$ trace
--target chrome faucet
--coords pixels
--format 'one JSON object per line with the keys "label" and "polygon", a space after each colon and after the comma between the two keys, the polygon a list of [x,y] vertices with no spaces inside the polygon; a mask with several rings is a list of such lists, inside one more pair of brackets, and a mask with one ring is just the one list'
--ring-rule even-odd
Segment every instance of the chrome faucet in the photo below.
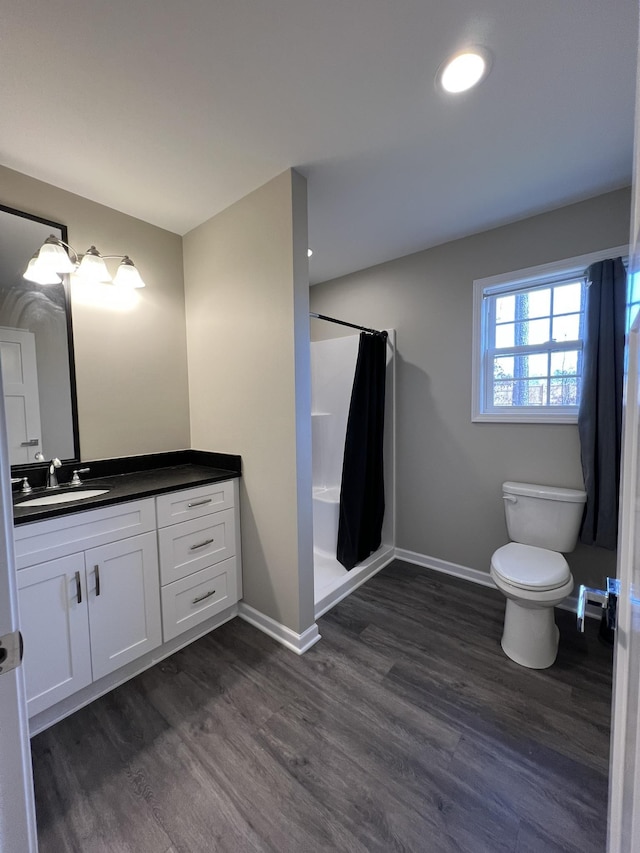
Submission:
{"label": "chrome faucet", "polygon": [[61,461],[57,457],[50,460],[47,474],[46,489],[55,489],[59,488],[59,484],[57,478],[56,469],[61,467]]}
{"label": "chrome faucet", "polygon": [[[60,487],[57,479],[56,469],[61,467],[61,462],[59,458],[55,457],[50,460],[47,473],[46,484],[46,489],[56,489]],[[37,461],[44,461],[45,459],[44,455],[40,452],[38,452],[35,457]]]}

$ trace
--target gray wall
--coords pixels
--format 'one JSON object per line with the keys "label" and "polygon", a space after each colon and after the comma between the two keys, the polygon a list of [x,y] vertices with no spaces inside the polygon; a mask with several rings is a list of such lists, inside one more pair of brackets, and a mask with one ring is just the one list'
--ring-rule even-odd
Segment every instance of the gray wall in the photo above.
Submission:
{"label": "gray wall", "polygon": [[184,236],[184,257],[192,446],[202,449],[242,454],[241,502],[244,602],[300,634],[314,623],[313,595],[310,362],[306,200],[306,181],[290,169]]}
{"label": "gray wall", "polygon": [[[624,189],[402,258],[311,288],[311,310],[368,326],[397,329],[397,547],[487,572],[493,550],[508,541],[501,497],[501,483],[507,479],[582,488],[577,427],[573,425],[471,423],[472,303],[473,280],[625,244],[629,241],[630,190]],[[569,560],[577,581],[599,582],[604,574],[615,572],[615,554],[603,550],[579,546]],[[313,320],[311,338],[335,337],[341,328]]]}

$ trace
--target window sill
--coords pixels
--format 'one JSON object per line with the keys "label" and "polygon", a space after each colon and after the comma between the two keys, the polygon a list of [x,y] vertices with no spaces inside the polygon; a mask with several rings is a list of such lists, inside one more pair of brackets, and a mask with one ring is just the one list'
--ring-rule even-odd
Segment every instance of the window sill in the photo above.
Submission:
{"label": "window sill", "polygon": [[553,414],[537,414],[528,412],[514,413],[480,413],[472,415],[472,422],[477,423],[505,423],[514,424],[518,423],[529,424],[571,424],[576,425],[578,421],[577,413]]}

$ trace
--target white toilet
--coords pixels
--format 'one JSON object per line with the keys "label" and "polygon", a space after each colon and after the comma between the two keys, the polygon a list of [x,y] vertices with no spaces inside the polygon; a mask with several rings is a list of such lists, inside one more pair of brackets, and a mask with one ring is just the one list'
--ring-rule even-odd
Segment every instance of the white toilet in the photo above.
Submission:
{"label": "white toilet", "polygon": [[587,494],[579,490],[506,481],[502,486],[508,532],[512,542],[496,550],[492,557],[490,574],[497,586],[507,598],[503,634],[501,644],[506,655],[522,666],[538,669],[547,668],[554,663],[557,653],[559,632],[555,623],[553,608],[573,591],[573,579],[566,561],[560,552],[570,552],[575,548]]}

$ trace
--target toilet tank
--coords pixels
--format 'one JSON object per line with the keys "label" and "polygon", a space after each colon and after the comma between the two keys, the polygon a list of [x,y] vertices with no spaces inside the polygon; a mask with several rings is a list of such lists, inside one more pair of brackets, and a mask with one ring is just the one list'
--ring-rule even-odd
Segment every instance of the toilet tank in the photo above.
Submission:
{"label": "toilet tank", "polygon": [[506,482],[503,485],[503,495],[508,532],[512,541],[565,553],[572,551],[576,544],[587,494],[580,490],[524,483]]}

